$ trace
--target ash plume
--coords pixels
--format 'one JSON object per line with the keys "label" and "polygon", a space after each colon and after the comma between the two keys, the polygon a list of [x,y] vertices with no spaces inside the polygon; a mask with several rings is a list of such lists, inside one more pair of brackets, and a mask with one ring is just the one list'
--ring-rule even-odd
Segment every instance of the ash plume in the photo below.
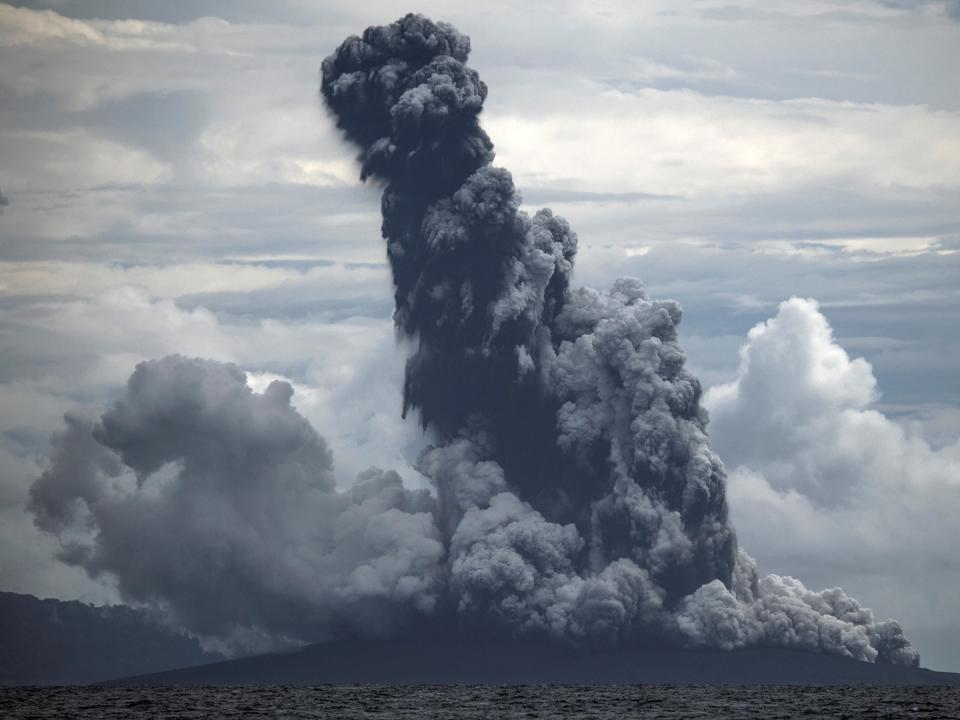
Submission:
{"label": "ash plume", "polygon": [[69,418],[46,471],[32,486],[31,507],[39,527],[61,538],[63,560],[114,580],[127,601],[161,609],[186,630],[229,649],[322,640],[345,630],[374,636],[429,626],[544,639],[583,647],[666,642],[729,649],[757,645],[803,648],[866,660],[917,665],[919,658],[894,621],[881,622],[839,588],[813,593],[791,577],[759,577],[754,563],[739,547],[728,516],[725,468],[709,444],[699,382],[687,369],[676,331],[682,312],[676,301],[650,299],[637,279],[621,279],[607,292],[569,286],[578,242],[566,221],[546,209],[528,216],[507,170],[493,166],[493,144],[478,122],[488,88],[466,63],[471,42],[451,26],[411,15],[348,39],[323,63],[321,93],[345,137],[358,146],[362,177],[382,184],[383,231],[395,285],[396,329],[416,347],[406,366],[403,403],[437,438],[419,457],[418,468],[433,484],[433,492],[406,490],[396,473],[368,470],[350,490],[337,491],[327,444],[291,405],[291,386],[275,382],[262,394],[251,391],[238,367],[172,356],[139,365],[120,400],[97,420]]}
{"label": "ash plume", "polygon": [[310,424],[291,406],[292,388],[276,380],[261,395],[247,387],[245,374],[231,364],[172,356],[140,364],[130,379],[124,396],[96,421],[69,416],[64,431],[54,437],[50,466],[31,487],[31,507],[39,527],[62,538],[61,559],[96,576],[113,577],[127,602],[157,609],[171,622],[206,640],[208,645],[227,653],[263,650],[332,637],[345,626],[361,626],[372,635],[391,633],[417,615],[432,610],[441,594],[443,548],[433,522],[434,502],[427,491],[406,491],[397,473],[368,469],[348,492],[338,492],[334,487],[332,453]]}
{"label": "ash plume", "polygon": [[442,440],[421,458],[421,468],[436,484],[439,523],[447,549],[448,592],[465,622],[494,623],[512,634],[539,633],[580,642],[621,642],[666,635],[693,644],[730,648],[761,643],[817,649],[863,659],[917,664],[918,659],[895,623],[876,623],[870,612],[837,589],[813,594],[795,580],[775,576],[759,579],[752,561],[739,549],[728,516],[723,465],[709,447],[699,381],[687,371],[676,334],[682,311],[676,302],[649,299],[638,280],[620,279],[608,293],[569,287],[578,241],[566,222],[548,210],[525,214],[508,170],[493,166],[493,144],[478,122],[487,87],[466,63],[471,41],[450,25],[413,15],[349,38],[323,63],[321,93],[344,135],[360,148],[361,177],[382,182],[383,231],[396,287],[396,325],[418,344],[406,367],[404,401]]}

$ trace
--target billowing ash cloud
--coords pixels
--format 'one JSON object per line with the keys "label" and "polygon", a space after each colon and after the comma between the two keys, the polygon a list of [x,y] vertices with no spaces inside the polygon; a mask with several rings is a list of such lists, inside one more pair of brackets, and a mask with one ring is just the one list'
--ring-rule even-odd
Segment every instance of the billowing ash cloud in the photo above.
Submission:
{"label": "billowing ash cloud", "polygon": [[114,577],[129,600],[166,607],[182,625],[203,636],[316,640],[345,627],[369,633],[388,632],[411,620],[446,621],[500,635],[542,637],[584,646],[662,641],[723,648],[762,644],[819,650],[866,660],[916,664],[918,657],[894,622],[881,623],[839,589],[813,593],[791,578],[758,577],[753,561],[739,549],[728,516],[724,467],[708,445],[700,384],[688,371],[677,339],[680,305],[648,298],[638,280],[620,279],[608,293],[568,287],[578,241],[566,222],[547,209],[527,216],[507,170],[492,166],[493,145],[477,121],[488,89],[466,62],[470,40],[450,26],[412,15],[349,39],[323,63],[322,94],[344,134],[361,149],[362,176],[383,183],[383,229],[396,287],[396,325],[417,346],[406,367],[404,408],[417,413],[439,441],[422,454],[418,467],[434,483],[434,494],[405,491],[397,475],[373,470],[348,492],[335,491],[326,444],[290,406],[290,386],[275,383],[261,396],[249,390],[236,367],[172,357],[138,366],[124,398],[93,425],[73,419],[57,441],[52,465],[33,487],[33,508],[40,526],[61,536],[65,560]]}
{"label": "billowing ash cloud", "polygon": [[260,395],[247,387],[245,375],[233,365],[172,356],[138,365],[123,397],[96,422],[69,417],[64,431],[55,437],[50,468],[32,485],[31,504],[38,525],[64,539],[63,560],[96,575],[112,575],[126,600],[166,610],[172,621],[203,637],[219,640],[222,650],[248,650],[329,637],[347,626],[358,625],[373,633],[389,633],[413,614],[432,611],[441,593],[443,546],[433,523],[433,501],[427,491],[406,491],[397,473],[370,470],[346,493],[334,489],[331,451],[309,423],[290,406],[291,387],[275,381]]}
{"label": "billowing ash cloud", "polygon": [[519,210],[520,200],[508,171],[492,166],[493,144],[477,122],[488,89],[467,61],[470,40],[449,25],[412,15],[348,39],[323,64],[322,95],[346,136],[361,148],[362,176],[383,182],[383,229],[396,287],[396,324],[418,344],[407,365],[404,404],[435,430],[442,443],[424,454],[420,465],[437,486],[438,520],[447,548],[448,593],[466,622],[494,622],[512,634],[537,633],[584,642],[638,640],[652,635],[678,637],[689,643],[729,648],[760,643],[817,649],[864,659],[916,663],[917,657],[894,623],[875,623],[870,613],[838,590],[812,593],[794,580],[772,576],[759,580],[752,561],[739,550],[728,517],[723,466],[708,446],[700,383],[685,368],[676,328],[682,313],[676,302],[650,300],[637,280],[619,280],[609,293],[568,288],[578,241],[566,222],[545,209],[531,217]]}

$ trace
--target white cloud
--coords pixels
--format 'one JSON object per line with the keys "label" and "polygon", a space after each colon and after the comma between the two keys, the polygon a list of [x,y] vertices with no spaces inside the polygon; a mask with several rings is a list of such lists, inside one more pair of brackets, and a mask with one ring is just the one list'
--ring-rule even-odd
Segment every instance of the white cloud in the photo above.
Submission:
{"label": "white cloud", "polygon": [[925,188],[957,185],[951,168],[960,163],[960,115],[919,106],[899,106],[804,99],[781,101],[710,96],[690,90],[659,90],[647,87],[631,92],[587,85],[580,90],[591,102],[570,102],[567,111],[538,115],[502,112],[486,116],[485,125],[498,144],[498,161],[511,168],[523,184],[655,192],[691,198],[734,198],[743,194],[785,191],[816,183],[874,187]]}
{"label": "white cloud", "polygon": [[322,284],[325,297],[329,299],[356,298],[374,298],[387,287],[386,270],[376,267],[362,267],[346,270],[342,264],[324,263],[304,270],[267,266],[253,262],[193,262],[162,265],[109,265],[92,262],[35,261],[30,262],[0,262],[0,296],[59,295],[92,298],[112,288],[127,286],[142,288],[153,298],[173,299],[187,295],[201,295],[213,293],[235,293],[240,294],[280,287],[293,294],[300,285],[310,289]]}
{"label": "white cloud", "polygon": [[0,132],[0,150],[5,160],[0,170],[0,186],[11,188],[21,192],[92,188],[108,185],[140,185],[164,182],[170,178],[170,170],[167,164],[140,150],[97,137],[81,130],[65,132],[27,131]]}
{"label": "white cloud", "polygon": [[[761,462],[777,488],[800,489],[811,498],[823,500],[845,494],[847,481],[859,480],[856,467],[851,472],[839,474],[825,460],[821,440],[836,432],[836,422],[847,423],[853,418],[847,412],[866,414],[861,410],[874,399],[876,382],[869,364],[861,358],[851,361],[845,351],[834,343],[830,327],[815,302],[795,298],[781,304],[777,317],[753,328],[740,352],[740,366],[736,381],[711,388],[706,395],[705,404],[716,419],[711,435],[729,466]],[[818,455],[813,459],[804,458],[800,468],[796,464],[797,454],[814,451]]]}
{"label": "white cloud", "polygon": [[715,447],[730,469],[729,493],[733,518],[744,546],[768,569],[801,575],[814,567],[818,581],[839,582],[868,602],[881,605],[883,613],[896,614],[909,633],[911,625],[948,627],[959,608],[954,591],[960,572],[955,550],[960,540],[960,440],[935,450],[910,427],[900,425],[873,408],[877,385],[869,364],[848,354],[834,341],[829,324],[814,301],[794,298],[782,304],[776,317],[753,328],[743,348],[736,380],[709,390],[704,401],[711,413],[711,436]]}
{"label": "white cloud", "polygon": [[52,10],[37,10],[0,4],[0,45],[15,46],[54,42],[66,42],[84,46],[102,47],[115,51],[131,51],[152,50],[189,52],[205,46],[204,36],[221,35],[230,28],[230,24],[216,18],[201,18],[185,26],[133,19],[111,20],[83,20],[66,17]]}
{"label": "white cloud", "polygon": [[67,39],[75,41],[101,44],[105,42],[104,35],[86,22],[67,18],[52,11],[35,11],[24,8],[17,8],[4,4],[0,8],[0,44],[9,45],[27,44],[45,39]]}
{"label": "white cloud", "polygon": [[852,359],[833,339],[831,328],[814,301],[794,298],[781,304],[776,317],[753,328],[740,352],[740,366],[735,381],[710,388],[704,399],[713,419],[712,439],[730,467],[746,466],[763,475],[771,486],[784,493],[795,492],[826,509],[843,508],[866,494],[945,489],[960,494],[960,444],[934,451],[921,439],[869,406],[877,399],[876,382],[870,365],[862,358]]}

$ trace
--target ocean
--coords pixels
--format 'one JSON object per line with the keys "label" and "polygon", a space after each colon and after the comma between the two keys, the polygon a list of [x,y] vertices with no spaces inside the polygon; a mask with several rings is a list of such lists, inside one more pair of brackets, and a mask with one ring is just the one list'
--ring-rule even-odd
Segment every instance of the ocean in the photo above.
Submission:
{"label": "ocean", "polygon": [[164,718],[216,720],[230,718],[283,720],[305,718],[447,718],[455,720],[502,718],[513,719],[594,718],[608,720],[627,718],[781,719],[850,718],[892,719],[909,718],[960,719],[960,687],[860,687],[758,686],[745,687],[608,685],[596,686],[476,686],[448,685],[444,686],[360,686],[196,688],[100,688],[96,687],[0,688],[0,717],[10,720],[67,719],[148,719]]}

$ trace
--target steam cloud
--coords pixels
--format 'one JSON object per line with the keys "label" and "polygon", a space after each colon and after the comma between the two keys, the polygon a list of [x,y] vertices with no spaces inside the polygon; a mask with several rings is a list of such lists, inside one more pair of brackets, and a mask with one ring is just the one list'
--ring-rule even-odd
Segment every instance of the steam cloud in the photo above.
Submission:
{"label": "steam cloud", "polygon": [[[620,279],[608,293],[568,287],[578,240],[565,221],[546,209],[527,216],[507,170],[493,167],[493,146],[478,120],[488,89],[466,62],[471,42],[451,26],[412,15],[347,40],[323,64],[322,95],[347,138],[359,146],[362,177],[382,182],[383,233],[394,277],[397,329],[417,344],[405,370],[404,409],[416,412],[440,441],[422,453],[418,467],[434,484],[435,493],[406,491],[395,473],[370,470],[349,493],[334,489],[327,446],[290,405],[290,386],[276,382],[261,396],[249,390],[239,369],[207,361],[167,358],[138,366],[124,397],[95,424],[70,419],[48,470],[33,486],[33,507],[40,526],[64,538],[64,559],[95,573],[110,573],[130,600],[164,606],[185,628],[208,637],[316,640],[345,624],[366,633],[384,633],[423,618],[454,618],[458,624],[510,636],[540,636],[581,645],[666,641],[728,649],[761,644],[825,651],[864,660],[917,664],[918,657],[894,621],[876,622],[870,612],[838,589],[814,593],[792,578],[758,576],[753,561],[739,549],[728,516],[723,465],[708,445],[700,382],[687,371],[676,334],[682,311],[676,302],[649,299],[638,280]],[[82,526],[98,529],[81,542],[69,539]]]}
{"label": "steam cloud", "polygon": [[54,451],[49,468],[31,487],[31,506],[39,527],[63,537],[62,560],[85,568],[92,575],[110,574],[127,600],[165,610],[170,619],[225,651],[251,650],[330,637],[340,623],[356,623],[372,633],[388,633],[411,614],[431,611],[441,593],[443,547],[433,521],[433,501],[427,491],[406,491],[397,473],[371,469],[347,493],[334,490],[331,451],[309,424],[290,405],[292,387],[275,381],[261,394],[253,393],[237,366],[173,356],[141,364],[131,376],[125,396],[95,423],[68,416],[65,430],[54,438]]}

